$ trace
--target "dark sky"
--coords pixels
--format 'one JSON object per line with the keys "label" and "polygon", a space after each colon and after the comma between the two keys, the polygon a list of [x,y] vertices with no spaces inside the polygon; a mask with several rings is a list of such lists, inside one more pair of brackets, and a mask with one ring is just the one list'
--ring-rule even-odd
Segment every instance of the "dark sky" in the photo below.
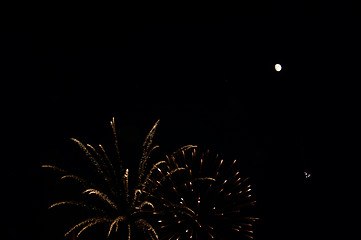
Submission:
{"label": "dark sky", "polygon": [[[0,63],[2,118],[2,137],[5,143],[2,158],[2,182],[5,186],[2,197],[6,211],[6,239],[62,239],[61,223],[46,210],[56,194],[54,178],[43,173],[39,166],[50,163],[62,163],[67,166],[77,150],[68,139],[74,137],[92,143],[106,143],[111,137],[110,120],[115,115],[126,159],[136,159],[144,137],[157,119],[161,120],[156,140],[165,152],[170,152],[185,144],[194,144],[211,149],[230,159],[243,159],[247,173],[255,179],[259,204],[258,214],[262,217],[257,234],[258,239],[294,239],[291,234],[298,233],[305,237],[313,232],[316,220],[322,213],[313,210],[321,201],[317,199],[323,192],[314,186],[322,174],[323,157],[334,132],[328,130],[336,125],[346,109],[342,105],[353,99],[352,93],[347,94],[347,79],[352,78],[354,46],[357,41],[356,27],[359,18],[350,7],[322,3],[299,6],[249,6],[239,9],[232,6],[188,9],[179,12],[167,11],[141,11],[133,7],[98,7],[24,6],[11,10],[3,23]],[[311,181],[304,181],[304,170],[312,174]],[[274,71],[275,63],[280,63],[283,68],[281,72]]]}

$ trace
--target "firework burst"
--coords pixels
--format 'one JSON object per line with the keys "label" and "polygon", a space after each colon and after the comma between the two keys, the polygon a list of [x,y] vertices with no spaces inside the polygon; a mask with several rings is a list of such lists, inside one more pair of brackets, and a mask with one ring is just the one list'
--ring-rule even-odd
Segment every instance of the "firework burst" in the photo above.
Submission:
{"label": "firework burst", "polygon": [[199,155],[193,146],[186,146],[167,157],[165,163],[157,168],[157,178],[151,178],[149,186],[149,192],[145,191],[154,202],[158,202],[163,208],[155,213],[158,217],[154,225],[159,235],[164,239],[232,239],[232,236],[237,236],[237,239],[243,238],[253,239],[253,224],[258,218],[252,217],[251,208],[255,203],[251,194],[251,186],[248,182],[248,178],[241,177],[240,171],[237,171],[237,160],[227,164],[217,155],[213,155],[208,151]]}
{"label": "firework burst", "polygon": [[[105,225],[107,228],[106,232],[108,237],[117,232],[121,226],[126,229],[129,240],[132,236],[132,232],[136,229],[141,229],[149,239],[158,239],[158,236],[153,227],[148,220],[153,211],[155,211],[153,203],[143,197],[143,191],[152,173],[162,162],[157,163],[151,167],[147,167],[151,154],[158,146],[153,144],[153,139],[159,120],[155,124],[147,136],[143,144],[143,152],[139,164],[137,181],[132,188],[129,183],[129,170],[124,168],[123,162],[120,153],[114,119],[110,122],[113,132],[116,158],[111,158],[102,145],[95,147],[89,144],[84,144],[80,141],[76,139],[72,139],[80,148],[84,153],[96,170],[97,176],[98,181],[92,181],[83,178],[75,174],[69,173],[65,170],[52,165],[44,165],[41,167],[53,169],[62,175],[61,179],[71,179],[78,183],[82,186],[82,193],[85,199],[81,201],[63,201],[52,204],[49,208],[54,208],[64,206],[74,206],[86,209],[90,213],[90,217],[84,219],[71,228],[64,236],[70,235],[78,237],[91,228],[98,225]],[[92,205],[90,200],[96,198],[98,204]]]}

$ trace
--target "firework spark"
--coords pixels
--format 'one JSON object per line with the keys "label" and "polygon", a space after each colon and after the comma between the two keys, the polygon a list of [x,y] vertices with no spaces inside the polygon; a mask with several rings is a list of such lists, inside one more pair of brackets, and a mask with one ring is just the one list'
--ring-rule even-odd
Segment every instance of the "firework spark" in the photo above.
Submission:
{"label": "firework spark", "polygon": [[[157,167],[166,162],[159,162],[153,165],[150,171],[146,172],[151,153],[159,146],[153,144],[153,139],[159,120],[155,124],[145,139],[143,146],[143,153],[140,162],[138,172],[138,182],[134,184],[135,187],[131,189],[129,185],[129,170],[124,168],[123,163],[119,149],[119,145],[116,131],[114,117],[111,122],[113,132],[116,156],[115,160],[111,158],[102,145],[99,145],[99,149],[73,138],[71,140],[75,142],[85,154],[95,168],[97,175],[100,176],[101,182],[92,182],[81,177],[75,174],[69,173],[65,170],[51,165],[44,165],[41,167],[53,169],[62,175],[61,179],[71,179],[81,184],[83,188],[82,192],[86,197],[84,202],[70,201],[63,201],[52,204],[49,208],[53,208],[61,206],[74,206],[84,208],[91,212],[91,217],[85,219],[74,226],[64,236],[75,233],[77,238],[89,229],[99,224],[105,224],[108,228],[108,238],[113,232],[117,232],[120,224],[127,226],[128,232],[128,239],[131,239],[131,235],[132,229],[141,229],[149,239],[158,239],[158,236],[153,227],[147,220],[148,209],[154,210],[154,206],[152,202],[143,198],[143,190],[153,172]],[[92,197],[99,199],[101,203],[94,207],[86,201]]]}
{"label": "firework spark", "polygon": [[[202,154],[198,154],[193,146],[188,146],[167,157],[167,164],[163,165],[158,168],[158,180],[153,179],[149,187],[149,196],[154,199],[154,202],[160,202],[164,209],[157,212],[159,218],[156,229],[162,238],[167,239],[223,239],[227,236],[231,236],[238,233],[237,240],[241,237],[253,239],[253,223],[257,218],[251,217],[250,209],[255,203],[251,194],[251,186],[248,182],[248,178],[242,178],[236,168],[237,162],[236,160],[227,165],[224,161],[219,159],[218,155],[214,156],[207,151]],[[191,149],[192,147],[194,151],[186,151]]]}
{"label": "firework spark", "polygon": [[[145,138],[136,178],[130,178],[130,171],[124,167],[119,147],[114,118],[112,118],[111,125],[114,139],[115,157],[107,152],[103,146],[94,147],[89,144],[85,144],[76,139],[71,138],[80,148],[96,171],[96,177],[91,181],[53,165],[43,165],[44,168],[49,168],[61,174],[61,179],[71,179],[82,186],[81,192],[84,197],[84,201],[63,201],[52,204],[49,209],[64,206],[73,206],[88,210],[89,216],[73,226],[65,235],[78,237],[94,227],[100,225],[107,227],[106,232],[107,238],[120,231],[120,227],[126,230],[128,240],[140,229],[144,233],[146,238],[154,240],[159,236],[163,239],[222,239],[230,234],[236,233],[247,238],[253,238],[253,222],[258,219],[252,216],[249,210],[255,203],[251,194],[251,186],[248,182],[248,178],[242,177],[236,166],[236,159],[229,165],[217,155],[213,155],[208,151],[202,154],[197,153],[194,145],[187,145],[182,147],[162,160],[150,164],[151,153],[160,146],[153,144],[154,134],[159,123],[159,119]],[[131,183],[130,179],[136,179],[135,183]],[[95,205],[91,200],[97,200]]]}

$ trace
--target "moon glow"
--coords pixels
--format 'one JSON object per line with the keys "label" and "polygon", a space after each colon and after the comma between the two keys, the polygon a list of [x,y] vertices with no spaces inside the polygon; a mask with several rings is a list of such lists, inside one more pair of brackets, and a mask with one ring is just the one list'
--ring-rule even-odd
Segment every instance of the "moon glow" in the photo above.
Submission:
{"label": "moon glow", "polygon": [[282,67],[280,64],[275,64],[275,69],[277,72],[281,71]]}

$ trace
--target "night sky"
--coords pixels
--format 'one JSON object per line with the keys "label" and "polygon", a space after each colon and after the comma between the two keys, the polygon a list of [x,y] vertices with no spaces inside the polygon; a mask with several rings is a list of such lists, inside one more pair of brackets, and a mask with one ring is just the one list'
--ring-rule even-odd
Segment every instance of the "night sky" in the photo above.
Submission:
{"label": "night sky", "polygon": [[[3,40],[0,61],[2,128],[2,200],[5,211],[5,239],[63,239],[65,220],[46,208],[58,199],[57,189],[62,187],[55,176],[41,169],[41,164],[56,164],[78,168],[83,167],[77,160],[79,149],[69,140],[71,136],[89,143],[110,145],[112,136],[109,121],[115,116],[125,161],[130,168],[135,167],[139,157],[142,141],[155,122],[161,119],[155,141],[166,154],[185,144],[195,144],[204,149],[208,148],[229,160],[238,159],[242,161],[245,173],[252,177],[256,187],[257,206],[256,215],[261,218],[256,227],[256,239],[314,239],[319,219],[323,216],[322,201],[324,192],[321,182],[326,156],[330,156],[329,144],[335,136],[337,127],[347,110],[344,104],[352,101],[354,94],[346,92],[351,88],[347,80],[356,77],[350,72],[356,64],[350,59],[354,54],[353,47],[357,42],[357,28],[360,17],[353,12],[352,8],[329,3],[309,4],[295,7],[271,5],[261,6],[192,8],[177,11],[177,6],[168,11],[143,9],[127,6],[116,7],[108,6],[42,6],[32,5],[13,8],[2,25],[1,35]],[[277,62],[283,66],[279,73],[273,68]],[[304,171],[311,174],[310,179],[305,179]]]}

